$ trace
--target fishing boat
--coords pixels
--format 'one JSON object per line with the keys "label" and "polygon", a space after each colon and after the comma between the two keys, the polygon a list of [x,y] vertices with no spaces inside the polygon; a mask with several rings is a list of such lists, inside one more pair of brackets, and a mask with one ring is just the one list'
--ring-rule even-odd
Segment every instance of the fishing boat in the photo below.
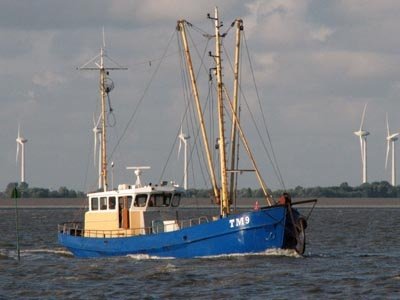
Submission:
{"label": "fishing boat", "polygon": [[[106,129],[106,101],[108,90],[108,70],[103,63],[103,50],[100,55],[100,64],[97,65],[100,72],[100,89],[102,109],[101,118],[101,158],[100,191],[87,193],[88,209],[85,213],[83,222],[66,222],[58,225],[58,239],[60,244],[78,257],[96,257],[138,255],[147,255],[151,257],[185,258],[212,257],[221,255],[262,253],[271,249],[291,249],[303,255],[305,249],[305,233],[308,217],[302,215],[294,206],[303,203],[316,203],[316,199],[293,203],[289,195],[285,193],[276,202],[268,190],[256,164],[240,123],[237,105],[238,85],[236,75],[232,100],[228,98],[222,79],[221,52],[221,40],[225,35],[220,33],[221,23],[216,7],[214,16],[207,15],[212,21],[215,28],[215,54],[211,55],[215,62],[214,74],[217,82],[218,134],[217,144],[219,163],[219,171],[215,169],[196,82],[186,31],[186,27],[189,23],[184,20],[177,21],[177,29],[183,46],[185,61],[191,81],[191,92],[197,108],[197,113],[212,190],[212,197],[219,206],[215,215],[199,215],[186,218],[181,209],[185,194],[185,190],[173,181],[163,181],[157,184],[142,183],[142,173],[151,167],[145,166],[128,167],[136,174],[136,182],[118,185],[117,189],[108,189]],[[232,128],[231,145],[236,145],[235,137],[240,138],[252,164],[250,171],[255,173],[264,195],[265,203],[240,212],[232,208],[232,200],[235,186],[232,182],[235,174],[246,171],[238,169],[233,158],[228,170],[225,130],[224,110],[231,111]],[[238,74],[239,42],[244,23],[238,18],[232,25],[236,30],[235,74]],[[231,148],[231,158],[235,157],[235,150]]]}

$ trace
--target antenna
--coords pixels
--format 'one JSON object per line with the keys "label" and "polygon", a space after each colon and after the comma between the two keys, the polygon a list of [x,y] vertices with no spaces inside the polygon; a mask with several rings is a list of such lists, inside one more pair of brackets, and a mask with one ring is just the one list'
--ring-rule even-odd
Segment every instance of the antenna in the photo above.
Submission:
{"label": "antenna", "polygon": [[142,174],[142,170],[146,170],[150,169],[150,166],[135,166],[131,167],[126,167],[126,169],[130,170],[134,170],[136,177],[135,187],[142,187],[140,175]]}
{"label": "antenna", "polygon": [[[127,70],[127,68],[123,67],[106,55],[105,50],[105,44],[106,46],[104,28],[103,26],[102,37],[103,37],[102,46],[100,50],[100,53],[78,68],[78,70],[98,70],[100,74],[100,85],[101,107],[101,115],[100,113],[101,120],[100,124],[101,130],[101,183],[99,186],[105,191],[107,191],[108,184],[107,165],[106,133],[107,116],[106,111],[106,100],[108,93],[112,90],[114,86],[111,79],[108,78],[109,70]],[[105,60],[109,61],[111,66],[105,66]]]}

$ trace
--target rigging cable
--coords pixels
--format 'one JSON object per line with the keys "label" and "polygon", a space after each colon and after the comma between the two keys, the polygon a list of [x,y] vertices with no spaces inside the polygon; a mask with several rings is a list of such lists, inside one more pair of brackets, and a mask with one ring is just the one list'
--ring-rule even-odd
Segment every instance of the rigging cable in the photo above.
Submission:
{"label": "rigging cable", "polygon": [[[249,66],[251,70],[252,77],[255,89],[258,102],[260,110],[262,117],[263,123],[268,139],[271,149],[272,156],[273,158],[273,162],[272,164],[276,170],[278,178],[278,179],[284,190],[286,190],[285,184],[280,170],[274,149],[269,131],[267,126],[264,112],[262,108],[261,101],[260,97],[255,78],[254,71],[252,64],[251,58],[250,56],[246,38],[244,31],[243,33],[244,43],[246,48],[247,56],[249,62]],[[265,150],[267,151],[266,148],[264,141],[262,139]],[[246,105],[248,105],[247,103],[246,101]]]}
{"label": "rigging cable", "polygon": [[[204,151],[199,151],[199,147],[194,147],[199,144],[201,147],[205,147],[203,141],[200,137],[200,125],[201,124],[197,123],[197,130],[193,120],[199,121],[198,120],[197,114],[193,105],[190,105],[191,110],[190,111],[190,117],[192,129],[193,133],[197,131],[195,137],[194,146],[191,152],[191,157],[195,149],[204,184],[207,182],[206,176],[210,181],[211,179],[210,170],[206,167],[207,176],[204,175],[204,170],[203,165],[207,165]],[[199,74],[203,68],[206,73],[207,69],[204,62],[206,56],[208,45],[210,41],[210,37],[206,36],[207,42],[201,55],[195,43],[191,34],[190,30],[188,30],[187,34],[200,61],[200,64],[196,73],[196,78],[199,78]],[[191,82],[190,81],[187,68],[183,68],[185,69],[186,78],[187,82]],[[209,95],[208,95],[205,102],[203,109],[202,107],[203,112],[209,101]],[[189,103],[193,103],[191,100]],[[192,93],[189,94],[192,95]]]}
{"label": "rigging cable", "polygon": [[[269,152],[261,133],[249,104],[241,86],[241,84],[239,84],[240,93],[243,98],[248,111],[251,117],[253,124],[255,128],[265,151],[280,185],[284,188],[284,183],[274,155],[272,144],[266,124],[264,114],[262,109],[260,109],[264,122],[264,124],[272,151],[272,158]],[[229,65],[233,72],[233,68],[232,63],[227,51],[223,45]],[[257,88],[256,86],[256,92],[259,105],[261,106],[260,100]],[[255,79],[253,69],[251,68],[254,84],[255,84]],[[246,46],[247,55],[249,52]],[[224,108],[229,112],[230,109]],[[251,62],[249,66],[251,67]]]}
{"label": "rigging cable", "polygon": [[[107,94],[108,103],[109,107],[109,110],[107,114],[107,118],[108,126],[112,128],[113,127],[115,127],[116,123],[116,119],[115,115],[111,106],[111,102],[110,97],[108,91]],[[111,119],[112,121],[109,120]],[[111,117],[113,118],[110,118]]]}
{"label": "rigging cable", "polygon": [[[191,85],[188,83],[189,79],[186,68],[184,66],[184,59],[182,55],[183,52],[181,44],[179,43],[180,39],[178,37],[178,45],[180,56],[181,73],[184,93],[183,97],[186,102],[186,106],[183,118],[187,117],[187,112],[189,111],[194,114],[193,110],[188,109],[193,106],[190,105],[191,101],[188,100],[191,93],[187,87]],[[206,177],[203,170],[198,149],[196,145],[200,131],[198,126],[197,131],[195,136],[194,143],[190,153],[190,160],[192,160],[193,154],[194,149],[196,149],[197,156],[199,160],[200,165],[200,169],[204,182],[206,182]],[[179,134],[180,128],[178,130],[166,162],[164,166],[161,174],[160,179],[163,178],[166,169],[170,159]],[[204,49],[203,54],[201,57],[201,65],[199,68],[198,73],[200,72],[201,66],[205,64],[203,63],[206,51],[208,47],[208,42]],[[192,131],[195,132],[194,128],[193,119],[197,119],[192,116],[190,119],[191,121]],[[203,155],[203,161],[205,160],[203,152],[200,153]],[[198,55],[200,53],[197,51]]]}
{"label": "rigging cable", "polygon": [[[162,170],[158,181],[161,181],[163,177],[173,152],[174,146],[175,146],[179,136],[180,128],[178,128],[178,130],[176,134],[173,142],[170,148],[170,151]],[[183,72],[184,68],[181,67],[181,73],[183,88],[183,94],[184,102],[187,98],[187,85],[184,79],[185,76]],[[186,115],[187,114],[188,106],[186,106],[183,117],[184,119]],[[179,36],[177,39],[178,47],[178,49],[181,50],[181,46],[179,42]],[[182,57],[180,54],[179,59],[180,65],[182,65]],[[181,125],[182,127],[182,121],[181,123],[180,127]],[[183,182],[183,178],[182,181],[180,182]],[[178,52],[181,53],[181,51]]]}
{"label": "rigging cable", "polygon": [[265,130],[267,134],[268,139],[271,149],[272,155],[274,160],[275,166],[277,170],[280,182],[281,183],[284,190],[286,190],[285,183],[281,172],[279,166],[275,153],[273,145],[268,128],[266,121],[264,112],[262,108],[261,101],[259,94],[258,88],[257,86],[251,59],[250,54],[249,52],[246,37],[244,32],[243,34],[244,40],[244,44],[245,44],[250,67],[254,85],[256,92],[257,98],[261,113]]}
{"label": "rigging cable", "polygon": [[143,101],[156,75],[157,74],[162,62],[166,55],[167,51],[168,50],[174,35],[175,35],[175,31],[171,36],[168,42],[166,49],[165,49],[161,59],[160,60],[151,76],[150,80],[147,85],[146,85],[143,93],[135,107],[125,127],[121,136],[118,140],[116,144],[110,154],[110,159],[111,159],[114,153],[121,142],[128,129],[132,122],[138,111],[139,107]]}

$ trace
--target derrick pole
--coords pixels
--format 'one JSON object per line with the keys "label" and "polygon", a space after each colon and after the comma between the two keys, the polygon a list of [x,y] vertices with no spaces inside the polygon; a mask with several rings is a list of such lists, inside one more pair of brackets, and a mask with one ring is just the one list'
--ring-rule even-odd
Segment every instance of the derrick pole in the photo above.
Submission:
{"label": "derrick pole", "polygon": [[[240,19],[235,20],[236,28],[235,58],[234,69],[234,79],[233,102],[232,107],[233,105],[233,114],[237,116],[238,112],[238,100],[239,78],[239,65],[240,47],[241,31],[243,31],[243,21]],[[230,167],[231,171],[236,169],[236,160],[237,156],[236,149],[236,144],[237,128],[236,123],[232,117],[231,136],[231,154],[230,152],[231,163]],[[235,172],[231,172],[230,177],[230,198],[232,202],[234,198],[235,180],[237,175]]]}
{"label": "derrick pole", "polygon": [[185,26],[186,20],[179,20],[177,26],[178,31],[180,32],[183,44],[185,55],[187,65],[191,81],[192,91],[196,106],[198,114],[201,131],[205,150],[207,159],[208,166],[211,179],[211,183],[213,188],[213,193],[216,201],[219,201],[220,195],[219,190],[217,185],[215,172],[213,166],[212,158],[205,126],[204,118],[199,98],[199,94],[195,76],[187,39]]}
{"label": "derrick pole", "polygon": [[221,46],[220,23],[218,13],[218,9],[216,6],[215,11],[214,19],[215,27],[215,43],[216,51],[215,55],[216,65],[217,89],[218,114],[219,132],[219,152],[220,160],[221,182],[221,216],[225,217],[229,214],[230,208],[227,179],[226,156],[225,131],[223,104],[223,87],[222,76],[221,53]]}

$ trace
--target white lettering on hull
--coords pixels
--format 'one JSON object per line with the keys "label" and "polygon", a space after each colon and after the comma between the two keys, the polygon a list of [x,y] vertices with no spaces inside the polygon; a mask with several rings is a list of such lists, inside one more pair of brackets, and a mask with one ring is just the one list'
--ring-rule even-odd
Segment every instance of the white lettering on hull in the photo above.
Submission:
{"label": "white lettering on hull", "polygon": [[243,217],[232,219],[229,220],[230,228],[233,228],[248,225],[250,222],[250,218],[249,216],[245,216]]}

